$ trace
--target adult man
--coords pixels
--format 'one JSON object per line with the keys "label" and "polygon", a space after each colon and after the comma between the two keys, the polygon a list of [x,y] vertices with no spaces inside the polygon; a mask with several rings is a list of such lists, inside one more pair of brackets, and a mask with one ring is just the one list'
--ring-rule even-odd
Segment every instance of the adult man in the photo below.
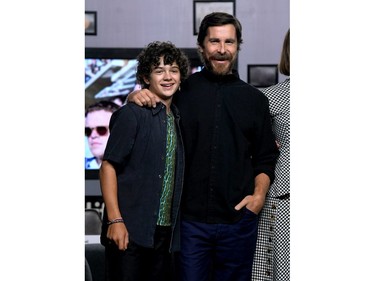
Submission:
{"label": "adult man", "polygon": [[85,157],[85,169],[99,169],[101,164],[106,145],[110,134],[108,126],[112,115],[120,106],[112,102],[108,101],[100,101],[96,103],[91,105],[87,109],[85,113],[85,136],[87,137],[87,141],[88,147],[93,157]]}
{"label": "adult man", "polygon": [[[175,94],[173,102],[177,105],[181,114],[182,133],[186,155],[184,188],[181,209],[181,276],[184,281],[208,280],[210,276],[215,280],[227,280],[246,281],[251,280],[252,265],[257,235],[258,214],[262,208],[268,188],[274,177],[274,168],[278,153],[271,127],[268,100],[260,91],[241,80],[233,67],[242,43],[241,23],[232,15],[216,12],[208,15],[202,20],[197,40],[198,50],[205,65],[203,71],[192,74],[181,86],[181,92]],[[140,105],[154,106],[159,100],[149,92],[144,90],[130,94],[129,101],[133,101]]]}

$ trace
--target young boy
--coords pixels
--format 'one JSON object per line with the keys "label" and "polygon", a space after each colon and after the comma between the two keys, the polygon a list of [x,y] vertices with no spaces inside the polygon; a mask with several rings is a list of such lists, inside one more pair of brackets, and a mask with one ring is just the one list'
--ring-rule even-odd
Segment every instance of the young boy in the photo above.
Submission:
{"label": "young boy", "polygon": [[179,89],[181,81],[187,78],[189,70],[189,62],[187,57],[170,42],[160,42],[156,41],[149,44],[138,56],[137,78],[142,87],[149,89],[157,95],[161,100],[155,108],[140,107],[133,103],[126,104],[112,115],[110,123],[110,134],[100,170],[100,181],[105,207],[101,242],[106,248],[106,280],[162,281],[171,280],[172,269],[171,260],[171,251],[178,249],[179,237],[175,230],[178,229],[178,214],[182,189],[184,158],[179,122],[179,114],[177,109],[172,103],[172,98],[175,92]]}

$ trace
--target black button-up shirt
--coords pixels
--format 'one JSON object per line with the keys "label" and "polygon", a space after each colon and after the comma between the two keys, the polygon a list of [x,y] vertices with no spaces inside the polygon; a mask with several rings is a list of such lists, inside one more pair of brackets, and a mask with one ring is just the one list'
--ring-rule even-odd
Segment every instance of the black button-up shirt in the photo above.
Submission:
{"label": "black button-up shirt", "polygon": [[[116,167],[118,190],[118,201],[121,213],[129,233],[130,240],[144,247],[152,247],[154,243],[154,235],[157,222],[166,160],[167,119],[165,106],[160,102],[156,108],[139,107],[134,103],[129,103],[112,114],[110,122],[110,133],[103,159],[109,161]],[[184,160],[182,141],[179,123],[181,117],[173,104],[171,108],[174,114],[177,134],[176,162],[175,179],[171,216],[173,230],[177,224],[178,213],[180,205],[182,189]],[[103,225],[101,237],[102,244],[106,245],[107,221],[106,211],[104,212]],[[179,239],[178,232],[173,240],[173,249],[178,249]]]}
{"label": "black button-up shirt", "polygon": [[247,195],[254,194],[254,177],[261,173],[267,174],[272,182],[274,178],[274,170],[278,153],[271,125],[268,99],[257,89],[239,79],[237,72],[233,74],[224,76],[217,76],[205,69],[192,75],[183,83],[181,92],[174,96],[174,101],[179,109],[181,116],[181,126],[185,149],[186,160],[184,188],[181,214],[184,219],[210,223],[232,223],[241,218],[241,213],[233,208]]}

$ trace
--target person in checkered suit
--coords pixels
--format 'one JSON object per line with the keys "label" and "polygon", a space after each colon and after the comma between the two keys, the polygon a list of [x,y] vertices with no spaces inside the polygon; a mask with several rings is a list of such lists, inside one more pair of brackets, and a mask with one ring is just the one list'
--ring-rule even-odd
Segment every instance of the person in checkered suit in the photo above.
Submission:
{"label": "person in checkered suit", "polygon": [[268,192],[265,204],[259,215],[258,237],[253,265],[252,281],[290,281],[290,263],[289,220],[290,203],[289,205],[290,186],[290,182],[289,178],[290,174],[289,142],[290,138],[290,54],[290,30],[288,30],[285,36],[279,67],[279,72],[289,77],[284,81],[269,87],[262,90],[269,100],[270,111],[273,129],[280,149],[280,153],[275,170],[275,179]]}

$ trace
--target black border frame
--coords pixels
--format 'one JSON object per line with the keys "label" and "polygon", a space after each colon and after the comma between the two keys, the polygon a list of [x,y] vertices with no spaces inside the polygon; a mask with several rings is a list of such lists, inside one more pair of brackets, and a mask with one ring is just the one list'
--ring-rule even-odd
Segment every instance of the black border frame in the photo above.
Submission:
{"label": "black border frame", "polygon": [[87,14],[88,15],[89,15],[93,17],[93,30],[92,32],[88,31],[85,28],[85,35],[87,35],[96,36],[97,34],[97,12],[95,11],[85,11],[85,19]]}
{"label": "black border frame", "polygon": [[[258,88],[265,88],[271,86],[272,86],[278,83],[279,76],[278,65],[276,64],[248,64],[247,67],[247,82],[251,85]],[[256,68],[262,67],[269,68],[273,68],[274,72],[273,82],[272,83],[264,84],[255,83],[251,81],[251,71],[250,71],[252,67],[258,67]]]}

